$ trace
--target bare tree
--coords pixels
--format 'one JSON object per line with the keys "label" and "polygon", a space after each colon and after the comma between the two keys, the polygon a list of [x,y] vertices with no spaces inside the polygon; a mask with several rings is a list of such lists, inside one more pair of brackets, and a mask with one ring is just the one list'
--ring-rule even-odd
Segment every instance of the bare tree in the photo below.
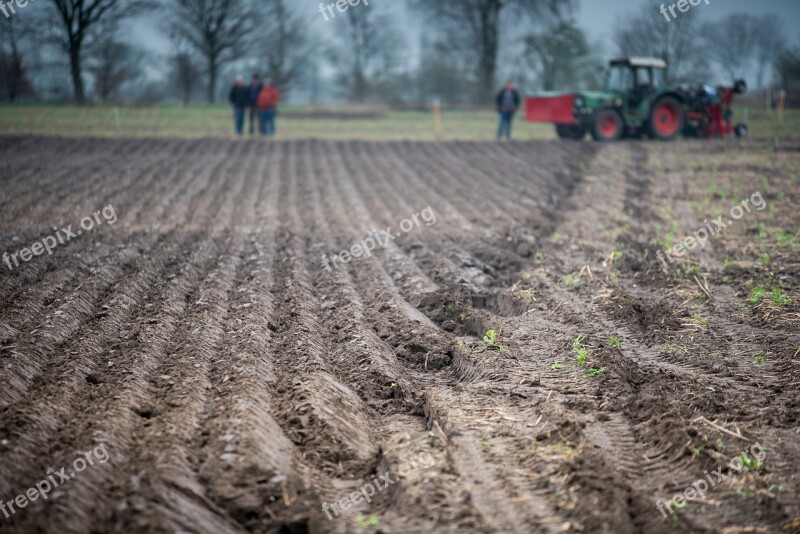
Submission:
{"label": "bare tree", "polygon": [[800,89],[800,47],[796,47],[792,49],[786,49],[780,53],[778,57],[775,61],[775,69],[779,82],[783,89],[788,89],[795,90]]}
{"label": "bare tree", "polygon": [[200,71],[197,67],[194,59],[190,53],[185,51],[178,51],[171,57],[172,74],[172,78],[179,94],[180,101],[185,105],[189,104],[194,93],[196,85],[200,79],[201,75]]}
{"label": "bare tree", "polygon": [[142,62],[142,54],[130,45],[116,41],[113,37],[107,37],[97,43],[89,55],[88,70],[94,77],[94,95],[102,101],[109,101],[120,97],[119,92],[122,86],[136,77],[140,72],[139,66]]}
{"label": "bare tree", "polygon": [[779,17],[771,14],[767,14],[756,18],[753,22],[753,50],[755,59],[757,66],[757,87],[762,88],[769,70],[786,46],[786,39],[782,23]]}
{"label": "bare tree", "polygon": [[258,64],[266,64],[266,75],[284,94],[288,94],[291,85],[299,79],[307,69],[310,50],[308,32],[304,24],[299,20],[293,7],[289,7],[287,0],[266,0],[262,9],[264,13],[264,23],[259,26],[257,41],[261,45],[257,48],[264,51],[265,57],[258,57]]}
{"label": "bare tree", "polygon": [[[59,15],[50,28],[53,32],[49,36],[58,43],[68,55],[70,64],[70,72],[73,85],[74,98],[79,103],[84,103],[86,99],[82,60],[84,49],[96,29],[103,23],[114,25],[124,18],[133,15],[153,5],[149,0],[51,0]],[[106,26],[103,33],[110,31]]]}
{"label": "bare tree", "polygon": [[563,20],[551,26],[545,32],[530,35],[525,38],[525,57],[539,79],[541,88],[546,91],[550,91],[579,85],[583,77],[596,67],[591,49],[585,34],[574,22]]}
{"label": "bare tree", "polygon": [[259,19],[252,0],[169,0],[167,7],[167,26],[174,40],[186,43],[204,58],[206,64],[207,86],[207,99],[210,104],[215,101],[218,77],[221,67],[242,55]]}
{"label": "bare tree", "polygon": [[18,97],[32,95],[34,90],[28,76],[28,72],[20,50],[21,33],[27,28],[20,27],[20,22],[14,18],[8,18],[0,21],[0,98],[8,99],[9,102],[14,102]]}
{"label": "bare tree", "polygon": [[332,52],[331,59],[339,68],[337,82],[348,99],[353,102],[364,102],[372,90],[383,84],[394,72],[398,64],[398,57],[397,53],[400,48],[401,39],[394,29],[390,18],[371,9],[352,9],[347,14],[345,30],[337,35],[340,44]]}
{"label": "bare tree", "polygon": [[744,13],[735,13],[722,20],[705,24],[702,33],[705,39],[704,49],[713,61],[728,77],[732,81],[743,77],[748,70],[753,59],[754,43],[754,34],[751,16]]}
{"label": "bare tree", "polygon": [[[502,30],[508,27],[516,20],[534,21],[563,14],[571,10],[575,3],[573,0],[465,0],[433,1],[417,0],[417,5],[425,9],[436,18],[432,21],[442,33],[444,42],[450,45],[452,54],[464,54],[470,64],[476,65],[476,77],[478,81],[478,98],[483,102],[490,101],[494,94]],[[506,17],[501,23],[501,15]]]}
{"label": "bare tree", "polygon": [[669,64],[668,83],[696,82],[705,76],[708,70],[707,61],[704,55],[700,53],[702,40],[699,34],[699,21],[690,13],[667,23],[653,11],[652,4],[645,4],[639,13],[633,14],[616,27],[613,38],[620,54],[624,56],[649,56],[663,58]]}

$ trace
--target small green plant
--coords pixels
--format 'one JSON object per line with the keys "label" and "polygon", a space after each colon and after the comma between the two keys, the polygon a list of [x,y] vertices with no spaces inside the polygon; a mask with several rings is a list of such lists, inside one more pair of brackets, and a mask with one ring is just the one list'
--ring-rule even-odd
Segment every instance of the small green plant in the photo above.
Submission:
{"label": "small green plant", "polygon": [[380,525],[380,521],[377,515],[364,516],[363,514],[359,514],[355,519],[355,523],[362,527],[371,528],[376,528]]}
{"label": "small green plant", "polygon": [[770,264],[771,260],[771,256],[768,254],[764,254],[761,259],[760,261],[762,265],[766,267]]}
{"label": "small green plant", "polygon": [[610,346],[613,348],[621,348],[622,344],[622,340],[619,339],[615,337],[611,337],[608,341]]}
{"label": "small green plant", "polygon": [[724,444],[722,438],[717,438],[715,441],[715,443],[718,448],[722,448]]}
{"label": "small green plant", "polygon": [[455,313],[456,309],[455,303],[451,302],[447,304],[447,309],[448,313],[452,314]]}
{"label": "small green plant", "polygon": [[575,286],[580,285],[581,282],[579,277],[573,274],[568,274],[563,277],[563,280],[566,284]]}
{"label": "small green plant", "polygon": [[757,365],[762,367],[766,364],[767,360],[767,359],[763,354],[759,352],[754,355],[754,359]]}
{"label": "small green plant", "polygon": [[398,385],[396,384],[398,383],[392,382],[390,386],[392,390],[393,389],[397,389]]}
{"label": "small green plant", "polygon": [[494,330],[487,330],[482,340],[487,344],[487,348],[491,349],[495,349],[499,352],[503,352],[505,348],[498,342],[499,338],[498,333]]}
{"label": "small green plant", "polygon": [[533,297],[533,293],[531,289],[527,289],[522,292],[522,296],[524,300],[531,300]]}
{"label": "small green plant", "polygon": [[761,464],[758,459],[754,458],[750,459],[744,454],[739,457],[744,467],[749,469],[754,470],[758,469]]}
{"label": "small green plant", "polygon": [[786,306],[791,304],[792,300],[785,294],[783,292],[780,288],[776,288],[772,291],[771,295],[773,303],[782,306]]}
{"label": "small green plant", "polygon": [[784,230],[780,230],[774,235],[780,246],[791,247],[795,245],[795,235],[789,232]]}
{"label": "small green plant", "polygon": [[758,303],[767,293],[763,286],[757,285],[751,289],[750,295],[748,299],[749,303],[754,305]]}
{"label": "small green plant", "polygon": [[586,338],[586,335],[580,334],[573,342],[572,347],[572,351],[576,354],[578,366],[584,366],[588,353],[587,349],[585,347],[584,342]]}
{"label": "small green plant", "polygon": [[611,283],[616,284],[619,282],[619,277],[617,273],[616,272],[612,272],[609,274],[609,278],[611,282]]}
{"label": "small green plant", "polygon": [[623,256],[622,252],[615,249],[612,249],[610,255],[612,262],[612,263],[621,260]]}
{"label": "small green plant", "polygon": [[496,343],[497,339],[497,332],[494,330],[487,330],[482,340],[486,343],[490,345],[494,345]]}
{"label": "small green plant", "polygon": [[550,451],[561,454],[568,457],[573,453],[573,448],[570,444],[556,444],[550,446]]}
{"label": "small green plant", "polygon": [[553,363],[552,368],[555,370],[561,369],[564,366],[557,360]]}
{"label": "small green plant", "polygon": [[492,446],[492,443],[487,441],[481,441],[479,444],[479,448],[480,452],[484,453],[485,452]]}
{"label": "small green plant", "polygon": [[595,377],[604,372],[606,370],[605,366],[600,368],[589,368],[584,374],[585,377],[590,378]]}
{"label": "small green plant", "polygon": [[693,318],[697,322],[703,326],[708,326],[709,322],[709,319],[704,317],[699,314],[695,314]]}

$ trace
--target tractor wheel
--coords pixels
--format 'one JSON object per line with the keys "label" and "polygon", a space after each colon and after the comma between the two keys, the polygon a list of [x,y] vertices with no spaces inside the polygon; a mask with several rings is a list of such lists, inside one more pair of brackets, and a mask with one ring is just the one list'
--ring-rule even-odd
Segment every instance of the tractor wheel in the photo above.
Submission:
{"label": "tractor wheel", "polygon": [[685,119],[683,109],[679,101],[673,97],[667,96],[658,100],[652,108],[649,119],[649,128],[651,137],[661,140],[671,140],[678,136],[683,129]]}
{"label": "tractor wheel", "polygon": [[556,132],[559,138],[570,140],[582,140],[586,132],[586,127],[581,123],[577,123],[575,124],[556,124]]}
{"label": "tractor wheel", "polygon": [[593,139],[597,141],[609,142],[618,140],[622,137],[624,130],[624,123],[621,114],[613,109],[604,109],[599,111],[595,114],[594,121],[592,125],[591,132]]}

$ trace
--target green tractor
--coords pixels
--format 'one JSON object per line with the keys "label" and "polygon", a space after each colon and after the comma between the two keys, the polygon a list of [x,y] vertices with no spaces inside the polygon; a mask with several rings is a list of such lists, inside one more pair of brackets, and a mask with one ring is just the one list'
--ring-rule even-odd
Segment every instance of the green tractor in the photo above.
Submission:
{"label": "green tractor", "polygon": [[672,140],[683,132],[707,132],[710,121],[705,104],[696,95],[685,90],[668,88],[666,81],[667,65],[664,60],[656,58],[631,57],[612,60],[606,79],[605,90],[601,92],[551,93],[537,95],[526,99],[526,120],[533,122],[544,122],[555,123],[557,135],[563,139],[581,140],[588,131],[596,141],[613,141],[626,137],[640,137],[646,135],[657,140]]}

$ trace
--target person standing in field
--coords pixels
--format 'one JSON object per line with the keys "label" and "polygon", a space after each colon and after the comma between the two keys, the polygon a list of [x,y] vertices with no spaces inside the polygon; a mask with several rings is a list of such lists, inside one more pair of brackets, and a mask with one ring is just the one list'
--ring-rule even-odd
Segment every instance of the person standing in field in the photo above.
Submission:
{"label": "person standing in field", "polygon": [[520,96],[512,81],[508,81],[505,86],[498,94],[496,98],[496,104],[497,110],[500,116],[500,123],[497,136],[499,141],[505,136],[507,140],[511,140],[511,133],[513,117],[520,104]]}
{"label": "person standing in field", "polygon": [[272,85],[270,80],[265,80],[257,99],[257,106],[259,114],[260,131],[261,135],[268,136],[274,136],[276,133],[275,118],[278,104],[280,101],[280,94],[277,88]]}
{"label": "person standing in field", "polygon": [[244,84],[243,77],[240,75],[236,77],[235,82],[229,94],[229,100],[233,108],[234,116],[235,130],[238,135],[242,135],[244,127],[245,113],[250,104],[249,90]]}
{"label": "person standing in field", "polygon": [[250,81],[249,90],[250,103],[249,106],[249,134],[252,136],[255,132],[255,124],[258,116],[257,99],[262,87],[257,74],[253,74]]}

